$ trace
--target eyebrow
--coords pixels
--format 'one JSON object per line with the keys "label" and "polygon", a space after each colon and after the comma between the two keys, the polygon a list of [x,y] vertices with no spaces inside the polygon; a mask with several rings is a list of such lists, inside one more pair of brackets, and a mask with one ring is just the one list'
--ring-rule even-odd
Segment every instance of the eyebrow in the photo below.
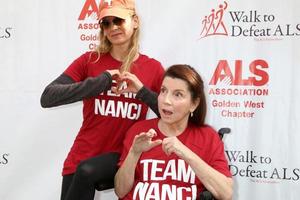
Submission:
{"label": "eyebrow", "polygon": [[[186,90],[182,89],[175,89],[174,92],[186,92]],[[165,88],[168,89],[166,86],[162,85],[161,88]]]}
{"label": "eyebrow", "polygon": [[176,92],[185,92],[187,90],[178,89],[173,90]]}

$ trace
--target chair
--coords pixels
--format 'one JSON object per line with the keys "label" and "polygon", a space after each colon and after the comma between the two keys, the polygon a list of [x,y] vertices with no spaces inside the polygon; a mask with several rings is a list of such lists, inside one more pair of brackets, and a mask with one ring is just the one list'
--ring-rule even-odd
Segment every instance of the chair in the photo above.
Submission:
{"label": "chair", "polygon": [[[114,183],[112,182],[102,182],[104,183],[99,183],[96,185],[96,189],[97,191],[101,191],[114,188]],[[214,198],[212,194],[209,191],[205,190],[204,191],[200,193],[199,200],[214,200]],[[224,135],[225,134],[229,134],[231,131],[231,129],[226,127],[222,128],[221,127],[218,131],[219,136],[221,140],[223,139]]]}
{"label": "chair", "polygon": [[218,134],[219,134],[221,141],[223,138],[224,134],[229,134],[231,131],[231,129],[227,127],[223,128],[221,128],[218,130]]}

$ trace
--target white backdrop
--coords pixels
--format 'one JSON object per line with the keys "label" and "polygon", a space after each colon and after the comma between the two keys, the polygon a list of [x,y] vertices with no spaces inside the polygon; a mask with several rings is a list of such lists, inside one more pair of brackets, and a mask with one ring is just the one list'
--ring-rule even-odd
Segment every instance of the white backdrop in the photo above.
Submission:
{"label": "white backdrop", "polygon": [[[300,158],[299,154],[300,128],[300,81],[298,77],[300,73],[300,2],[296,0],[211,1],[199,0],[137,0],[137,8],[142,22],[142,34],[141,51],[146,54],[159,60],[166,67],[176,63],[185,63],[194,66],[205,79],[209,110],[207,122],[217,128],[230,127],[232,132],[224,138],[226,153],[234,179],[234,199],[245,200],[282,199],[297,200],[300,195]],[[61,167],[81,123],[81,103],[50,109],[42,109],[39,104],[39,98],[45,86],[64,71],[71,61],[95,45],[94,36],[97,32],[96,27],[89,28],[89,24],[95,24],[95,5],[99,5],[99,0],[83,0],[79,1],[63,0],[43,0],[11,1],[0,0],[0,121],[1,125],[0,138],[0,200],[39,199],[50,200],[59,199],[61,183]],[[96,199],[115,199],[113,190],[97,193]]]}

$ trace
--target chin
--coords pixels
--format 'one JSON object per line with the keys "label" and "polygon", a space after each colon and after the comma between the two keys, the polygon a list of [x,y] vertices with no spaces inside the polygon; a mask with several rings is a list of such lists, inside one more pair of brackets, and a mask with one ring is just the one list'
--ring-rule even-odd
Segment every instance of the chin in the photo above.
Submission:
{"label": "chin", "polygon": [[120,45],[124,43],[124,41],[116,39],[112,40],[111,39],[111,43],[114,45]]}
{"label": "chin", "polygon": [[162,123],[163,122],[167,124],[171,124],[175,122],[174,121],[172,118],[161,116]]}
{"label": "chin", "polygon": [[125,38],[119,37],[115,37],[114,39],[114,37],[110,39],[111,43],[115,45],[121,45],[128,42]]}

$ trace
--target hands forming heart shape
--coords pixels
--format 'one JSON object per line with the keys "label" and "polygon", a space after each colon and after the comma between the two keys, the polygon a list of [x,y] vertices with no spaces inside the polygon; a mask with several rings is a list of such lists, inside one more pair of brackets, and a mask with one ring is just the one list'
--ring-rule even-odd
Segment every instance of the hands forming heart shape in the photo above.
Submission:
{"label": "hands forming heart shape", "polygon": [[120,72],[119,70],[107,70],[111,75],[113,80],[116,81],[117,84],[111,88],[112,91],[117,94],[129,93],[129,92],[133,93],[137,93],[143,86],[143,83],[133,74],[129,72],[125,72],[121,73]]}

